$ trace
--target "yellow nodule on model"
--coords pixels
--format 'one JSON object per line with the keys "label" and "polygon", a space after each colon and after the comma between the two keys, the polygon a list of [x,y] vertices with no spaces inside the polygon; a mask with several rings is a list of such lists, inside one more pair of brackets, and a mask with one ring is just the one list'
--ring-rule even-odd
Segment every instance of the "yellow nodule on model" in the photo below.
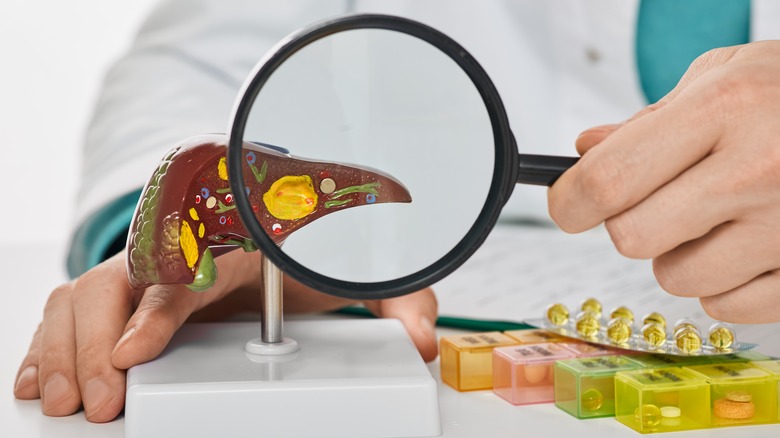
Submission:
{"label": "yellow nodule on model", "polygon": [[179,239],[180,246],[182,250],[188,267],[193,268],[199,257],[196,239],[189,224],[186,220],[182,220],[182,222]]}
{"label": "yellow nodule on model", "polygon": [[218,166],[218,176],[223,180],[227,181],[228,179],[228,175],[226,161],[226,157],[222,157],[219,161]]}
{"label": "yellow nodule on model", "polygon": [[263,196],[263,200],[268,212],[277,219],[288,220],[293,220],[305,217],[312,213],[316,208],[318,196],[314,189],[312,179],[307,175],[299,176],[284,176],[273,183],[270,188]]}

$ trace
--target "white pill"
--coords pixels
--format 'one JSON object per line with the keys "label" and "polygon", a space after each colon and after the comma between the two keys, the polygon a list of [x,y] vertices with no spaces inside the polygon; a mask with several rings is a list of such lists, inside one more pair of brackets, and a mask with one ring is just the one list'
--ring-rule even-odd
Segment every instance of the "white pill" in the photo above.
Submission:
{"label": "white pill", "polygon": [[680,417],[681,413],[681,411],[679,407],[673,406],[665,406],[660,408],[661,413],[662,417],[667,418],[676,418]]}

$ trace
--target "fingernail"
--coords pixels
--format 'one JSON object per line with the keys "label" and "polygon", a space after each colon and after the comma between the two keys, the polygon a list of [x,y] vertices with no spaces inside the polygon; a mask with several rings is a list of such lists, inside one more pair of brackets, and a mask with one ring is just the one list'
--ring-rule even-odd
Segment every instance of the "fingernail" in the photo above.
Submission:
{"label": "fingernail", "polygon": [[609,124],[601,125],[589,128],[579,134],[578,138],[584,135],[589,134],[593,134],[607,132],[615,129],[622,125],[622,124],[626,122],[622,122],[617,124]]}
{"label": "fingernail", "polygon": [[131,327],[131,328],[127,330],[117,342],[114,349],[112,354],[114,353],[121,348],[124,344],[128,342],[136,331],[136,327]]}
{"label": "fingernail", "polygon": [[16,383],[15,388],[15,392],[17,392],[33,383],[37,383],[37,379],[38,371],[37,367],[33,365],[25,368],[20,374]]}
{"label": "fingernail", "polygon": [[86,384],[84,392],[84,398],[83,402],[86,413],[89,416],[93,415],[101,410],[114,396],[114,392],[105,381],[100,378],[94,378]]}
{"label": "fingernail", "polygon": [[65,376],[59,373],[53,373],[48,379],[44,387],[44,396],[43,398],[45,411],[49,412],[60,403],[72,396],[70,384]]}

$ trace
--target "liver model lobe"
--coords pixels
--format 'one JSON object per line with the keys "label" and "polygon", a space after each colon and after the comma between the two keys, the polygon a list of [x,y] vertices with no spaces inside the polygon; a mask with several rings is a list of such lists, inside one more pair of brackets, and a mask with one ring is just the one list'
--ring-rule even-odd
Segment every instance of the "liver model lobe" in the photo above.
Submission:
{"label": "liver model lobe", "polygon": [[[127,245],[127,266],[129,283],[135,289],[157,284],[187,284],[191,290],[205,291],[216,281],[217,273],[213,258],[237,247],[250,251],[257,249],[240,221],[233,194],[229,186],[226,160],[227,144],[225,135],[201,135],[181,141],[165,156],[145,187],[131,223]],[[245,189],[256,218],[270,237],[279,244],[294,231],[325,215],[358,206],[392,202],[412,202],[408,190],[396,179],[377,170],[351,165],[302,159],[262,145],[245,142],[242,154]]]}

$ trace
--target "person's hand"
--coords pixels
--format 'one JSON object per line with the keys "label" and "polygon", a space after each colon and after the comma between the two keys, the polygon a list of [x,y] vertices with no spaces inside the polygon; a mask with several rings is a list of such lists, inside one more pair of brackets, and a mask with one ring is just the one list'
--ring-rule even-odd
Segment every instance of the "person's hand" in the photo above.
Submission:
{"label": "person's hand", "polygon": [[674,296],[699,297],[704,310],[715,319],[740,323],[780,322],[780,173],[780,41],[771,41],[713,50],[698,58],[671,93],[622,124],[600,126],[581,133],[576,145],[583,157],[553,185],[549,192],[549,212],[556,223],[566,232],[580,232],[604,222],[618,252],[631,258],[652,258],[654,273],[660,285]]}
{"label": "person's hand", "polygon": [[[129,289],[123,252],[108,260],[75,280],[56,289],[50,296],[44,310],[44,316],[18,372],[14,393],[18,399],[41,399],[42,410],[48,416],[63,416],[73,414],[83,405],[87,419],[96,423],[113,420],[123,408],[125,395],[125,370],[135,365],[151,360],[160,354],[176,331],[186,320],[199,321],[219,319],[238,312],[259,311],[260,255],[237,250],[215,259],[220,275],[215,285],[206,292],[194,293],[182,285],[169,286],[160,285],[141,290]],[[402,321],[424,359],[431,360],[437,356],[437,345],[433,326],[437,315],[437,302],[431,290],[427,289],[404,297],[364,303],[376,316],[397,318]],[[296,312],[337,309],[353,302],[315,292],[285,277],[285,311]]]}

